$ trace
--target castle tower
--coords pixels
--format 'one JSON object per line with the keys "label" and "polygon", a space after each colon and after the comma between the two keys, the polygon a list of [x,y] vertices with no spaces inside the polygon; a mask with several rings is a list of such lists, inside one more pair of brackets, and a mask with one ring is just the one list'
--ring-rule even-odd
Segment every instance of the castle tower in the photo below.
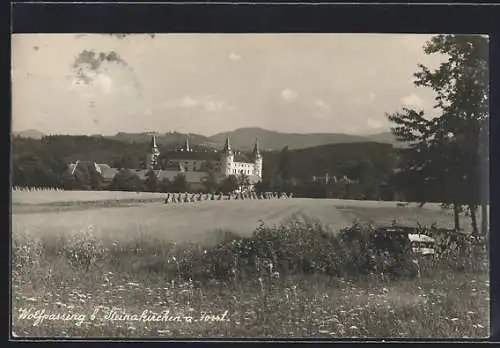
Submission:
{"label": "castle tower", "polygon": [[261,153],[260,155],[258,139],[256,139],[254,146],[253,152],[254,164],[254,175],[259,176],[257,177],[262,178],[262,171],[263,161]]}
{"label": "castle tower", "polygon": [[151,153],[148,155],[147,166],[148,169],[153,169],[157,166],[160,153],[156,142],[156,138],[154,134],[151,143]]}
{"label": "castle tower", "polygon": [[229,136],[228,136],[225,143],[224,147],[222,151],[221,165],[220,170],[221,168],[221,173],[226,176],[233,174],[233,172],[234,154],[231,148],[230,143]]}

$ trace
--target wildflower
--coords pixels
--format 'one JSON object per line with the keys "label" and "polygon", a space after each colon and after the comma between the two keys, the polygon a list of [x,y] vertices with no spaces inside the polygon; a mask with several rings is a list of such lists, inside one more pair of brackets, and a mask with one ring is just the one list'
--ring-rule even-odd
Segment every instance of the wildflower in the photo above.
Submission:
{"label": "wildflower", "polygon": [[271,276],[273,279],[278,279],[280,277],[280,273],[276,271],[277,272],[273,272]]}
{"label": "wildflower", "polygon": [[350,327],[351,330],[357,330],[358,328],[358,327],[353,325],[353,326]]}
{"label": "wildflower", "polygon": [[459,319],[455,317],[456,318],[449,319],[454,322],[458,320],[459,320]]}

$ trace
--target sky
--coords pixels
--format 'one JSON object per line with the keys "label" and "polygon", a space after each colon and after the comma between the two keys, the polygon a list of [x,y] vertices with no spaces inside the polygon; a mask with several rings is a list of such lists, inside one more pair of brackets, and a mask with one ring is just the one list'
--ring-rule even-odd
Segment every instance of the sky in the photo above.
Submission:
{"label": "sky", "polygon": [[[123,38],[110,35],[90,34],[29,34],[12,36],[12,131],[35,129],[48,134],[105,134],[174,131],[210,135],[243,127],[257,127],[284,132],[303,133],[327,133],[372,134],[388,131],[390,126],[385,114],[399,111],[403,105],[423,109],[428,115],[433,115],[434,93],[427,88],[413,86],[413,75],[419,62],[434,69],[443,60],[444,56],[424,54],[423,47],[430,35],[388,34],[185,34],[130,35]],[[100,60],[90,61],[86,52],[94,51]]]}

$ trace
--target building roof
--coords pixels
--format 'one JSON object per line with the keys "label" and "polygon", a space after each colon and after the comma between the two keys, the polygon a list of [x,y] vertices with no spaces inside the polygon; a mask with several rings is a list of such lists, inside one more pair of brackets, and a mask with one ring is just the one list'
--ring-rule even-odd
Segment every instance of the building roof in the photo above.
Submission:
{"label": "building roof", "polygon": [[[158,180],[169,179],[167,180],[173,181],[177,175],[181,174],[185,176],[186,182],[191,183],[198,183],[203,181],[208,177],[208,173],[204,172],[183,172],[176,170],[154,170],[154,174],[155,173]],[[130,169],[128,170],[137,175],[141,180],[145,180],[149,171],[144,169]]]}
{"label": "building roof", "polygon": [[104,180],[112,180],[119,170],[118,169],[109,167],[110,168],[104,168],[101,172],[101,176],[102,176]]}
{"label": "building roof", "polygon": [[70,163],[68,166],[68,171],[73,174],[77,167],[80,166],[85,165],[83,166],[93,165],[97,172],[100,173],[105,180],[110,180],[115,176],[118,171],[117,169],[113,168],[112,168],[107,164],[100,164],[90,161],[78,161],[75,163]]}
{"label": "building roof", "polygon": [[221,159],[221,154],[217,152],[206,150],[208,151],[173,151],[165,153],[164,156],[169,159],[176,160],[208,160],[217,161]]}
{"label": "building roof", "polygon": [[251,156],[249,156],[246,154],[240,152],[236,152],[235,154],[234,152],[234,161],[237,162],[249,163],[253,163],[253,161],[251,158]]}

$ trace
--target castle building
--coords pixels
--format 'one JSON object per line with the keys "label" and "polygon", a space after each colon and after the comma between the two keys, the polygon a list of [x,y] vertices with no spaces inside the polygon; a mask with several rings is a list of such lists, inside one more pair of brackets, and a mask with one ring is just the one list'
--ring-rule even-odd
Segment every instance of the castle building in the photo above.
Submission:
{"label": "castle building", "polygon": [[[141,180],[145,180],[149,171],[153,170],[159,180],[167,179],[173,181],[177,175],[182,174],[190,186],[193,190],[203,190],[204,186],[204,182],[208,179],[210,170],[214,171],[219,182],[231,175],[238,176],[245,175],[251,187],[262,180],[262,175],[263,159],[260,153],[259,148],[258,140],[256,140],[251,154],[245,154],[239,151],[235,151],[231,148],[229,136],[227,137],[222,151],[195,151],[190,145],[188,136],[186,137],[184,145],[176,151],[166,154],[169,160],[164,167],[160,170],[160,151],[154,134],[151,140],[149,153],[146,156],[145,168],[127,169],[137,175]],[[103,177],[105,183],[111,183],[114,177],[120,170],[116,168],[113,168],[106,164],[99,164],[90,162]],[[78,161],[75,163],[69,164],[68,169],[73,176],[78,165],[88,165],[87,161]]]}
{"label": "castle building", "polygon": [[[248,155],[238,151],[233,151],[230,144],[230,138],[227,136],[224,147],[221,152],[193,151],[189,144],[189,137],[186,137],[185,145],[171,157],[176,157],[169,160],[168,167],[175,166],[186,172],[195,171],[207,171],[206,165],[208,160],[213,164],[215,172],[224,177],[232,175],[238,176],[243,174],[247,176],[251,182],[257,182],[262,180],[263,157],[260,153],[258,141],[256,138],[252,153]],[[153,158],[156,150],[153,146],[149,157]]]}

